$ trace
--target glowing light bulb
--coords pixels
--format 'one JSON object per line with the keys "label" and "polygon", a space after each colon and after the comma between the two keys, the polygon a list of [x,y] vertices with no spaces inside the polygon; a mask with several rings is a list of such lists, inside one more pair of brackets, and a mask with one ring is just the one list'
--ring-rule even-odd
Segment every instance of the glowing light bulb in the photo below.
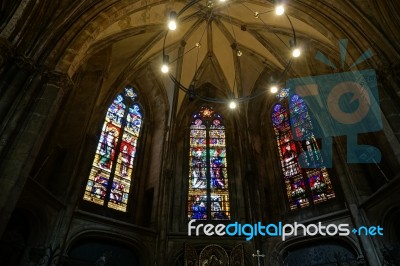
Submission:
{"label": "glowing light bulb", "polygon": [[171,30],[176,30],[177,27],[176,22],[175,20],[171,20],[168,25],[168,28]]}
{"label": "glowing light bulb", "polygon": [[229,108],[231,109],[235,109],[237,106],[236,102],[232,100],[229,104]]}
{"label": "glowing light bulb", "polygon": [[163,64],[161,68],[162,73],[168,73],[169,71],[169,66],[165,64]]}
{"label": "glowing light bulb", "polygon": [[279,16],[283,14],[285,11],[284,6],[280,4],[281,5],[277,5],[275,9],[275,11],[276,15],[280,15]]}
{"label": "glowing light bulb", "polygon": [[169,17],[168,28],[173,31],[174,30],[177,28],[177,21],[176,23],[177,13],[175,11],[171,11]]}
{"label": "glowing light bulb", "polygon": [[293,57],[297,58],[298,57],[301,55],[301,52],[299,48],[295,48],[292,53]]}
{"label": "glowing light bulb", "polygon": [[274,86],[271,86],[270,91],[272,93],[277,93],[278,91],[278,87],[276,85],[272,85]]}

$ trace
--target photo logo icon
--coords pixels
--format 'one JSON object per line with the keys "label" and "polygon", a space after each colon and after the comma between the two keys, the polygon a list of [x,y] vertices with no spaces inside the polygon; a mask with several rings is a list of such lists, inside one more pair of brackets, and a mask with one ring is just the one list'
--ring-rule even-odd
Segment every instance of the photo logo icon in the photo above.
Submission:
{"label": "photo logo icon", "polygon": [[[383,128],[379,103],[379,98],[376,74],[372,68],[367,70],[355,71],[316,76],[312,76],[293,79],[288,80],[286,84],[289,89],[289,99],[296,95],[302,98],[306,104],[313,126],[313,133],[315,137],[321,139],[321,153],[323,160],[317,165],[313,165],[313,167],[332,167],[332,137],[337,136],[347,136],[347,163],[378,163],[381,159],[381,153],[379,149],[373,146],[358,144],[358,134],[379,131]],[[361,62],[370,57],[373,54],[368,50],[356,61]],[[294,139],[300,141],[306,141],[302,137],[298,137],[293,127],[292,131]],[[345,48],[346,40],[341,40],[341,51],[344,55]],[[328,59],[324,58],[321,54],[317,54],[317,59],[326,63]],[[300,156],[307,156],[304,151]],[[306,167],[304,164],[300,167]]]}

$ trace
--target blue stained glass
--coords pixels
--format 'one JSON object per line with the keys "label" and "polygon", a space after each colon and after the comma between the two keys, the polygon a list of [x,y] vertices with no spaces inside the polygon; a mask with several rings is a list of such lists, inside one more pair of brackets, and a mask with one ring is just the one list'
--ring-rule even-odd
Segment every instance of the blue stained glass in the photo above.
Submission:
{"label": "blue stained glass", "polygon": [[202,220],[206,220],[207,218],[207,198],[209,198],[205,195],[196,195],[198,196],[194,196],[192,200],[193,204],[191,206],[191,210],[192,210],[190,219]]}
{"label": "blue stained glass", "polygon": [[134,99],[138,96],[137,95],[134,91],[134,89],[130,87],[126,87],[125,90],[125,95],[133,100],[136,100]]}

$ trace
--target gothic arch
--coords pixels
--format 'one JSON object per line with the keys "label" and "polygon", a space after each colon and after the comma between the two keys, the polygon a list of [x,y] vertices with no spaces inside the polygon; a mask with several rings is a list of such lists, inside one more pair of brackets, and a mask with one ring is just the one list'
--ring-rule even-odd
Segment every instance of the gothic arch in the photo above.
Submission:
{"label": "gothic arch", "polygon": [[67,241],[64,251],[64,256],[68,259],[70,255],[74,248],[78,247],[83,244],[89,243],[98,242],[105,245],[112,246],[120,247],[129,250],[136,256],[138,264],[135,265],[152,265],[154,257],[153,253],[149,251],[151,250],[143,242],[143,240],[124,234],[111,233],[105,230],[91,229],[87,229],[78,233],[69,239]]}
{"label": "gothic arch", "polygon": [[381,217],[379,224],[383,227],[385,231],[384,234],[384,244],[396,246],[396,245],[400,247],[400,230],[399,226],[400,216],[400,204],[395,204],[386,210]]}
{"label": "gothic arch", "polygon": [[[320,258],[321,261],[316,263],[332,263],[337,262],[350,261],[356,263],[357,261],[362,262],[364,257],[360,248],[355,239],[347,236],[336,237],[336,236],[325,237],[321,236],[314,237],[304,236],[298,236],[281,242],[276,245],[273,252],[280,255],[274,257],[284,262],[293,252],[294,256],[298,250],[310,248],[311,249],[316,248],[317,249],[326,246],[326,250],[320,250],[320,254],[324,254],[324,258]],[[329,250],[337,248],[339,253],[342,254],[342,257],[335,257],[335,254]]]}

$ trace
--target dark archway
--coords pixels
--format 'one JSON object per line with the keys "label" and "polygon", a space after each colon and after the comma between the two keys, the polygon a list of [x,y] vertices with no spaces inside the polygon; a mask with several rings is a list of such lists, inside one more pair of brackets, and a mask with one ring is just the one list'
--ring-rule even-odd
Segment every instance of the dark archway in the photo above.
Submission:
{"label": "dark archway", "polygon": [[132,266],[141,265],[139,256],[137,254],[132,248],[123,244],[106,239],[94,238],[87,238],[78,241],[71,247],[68,253],[68,256],[64,264],[65,265],[76,266],[103,266],[107,265]]}
{"label": "dark archway", "polygon": [[284,251],[283,256],[284,265],[309,266],[317,266],[322,265],[326,266],[331,265],[359,265],[357,258],[357,254],[354,249],[347,244],[343,242],[339,241],[325,241],[321,241],[303,242],[300,244],[291,246]]}

